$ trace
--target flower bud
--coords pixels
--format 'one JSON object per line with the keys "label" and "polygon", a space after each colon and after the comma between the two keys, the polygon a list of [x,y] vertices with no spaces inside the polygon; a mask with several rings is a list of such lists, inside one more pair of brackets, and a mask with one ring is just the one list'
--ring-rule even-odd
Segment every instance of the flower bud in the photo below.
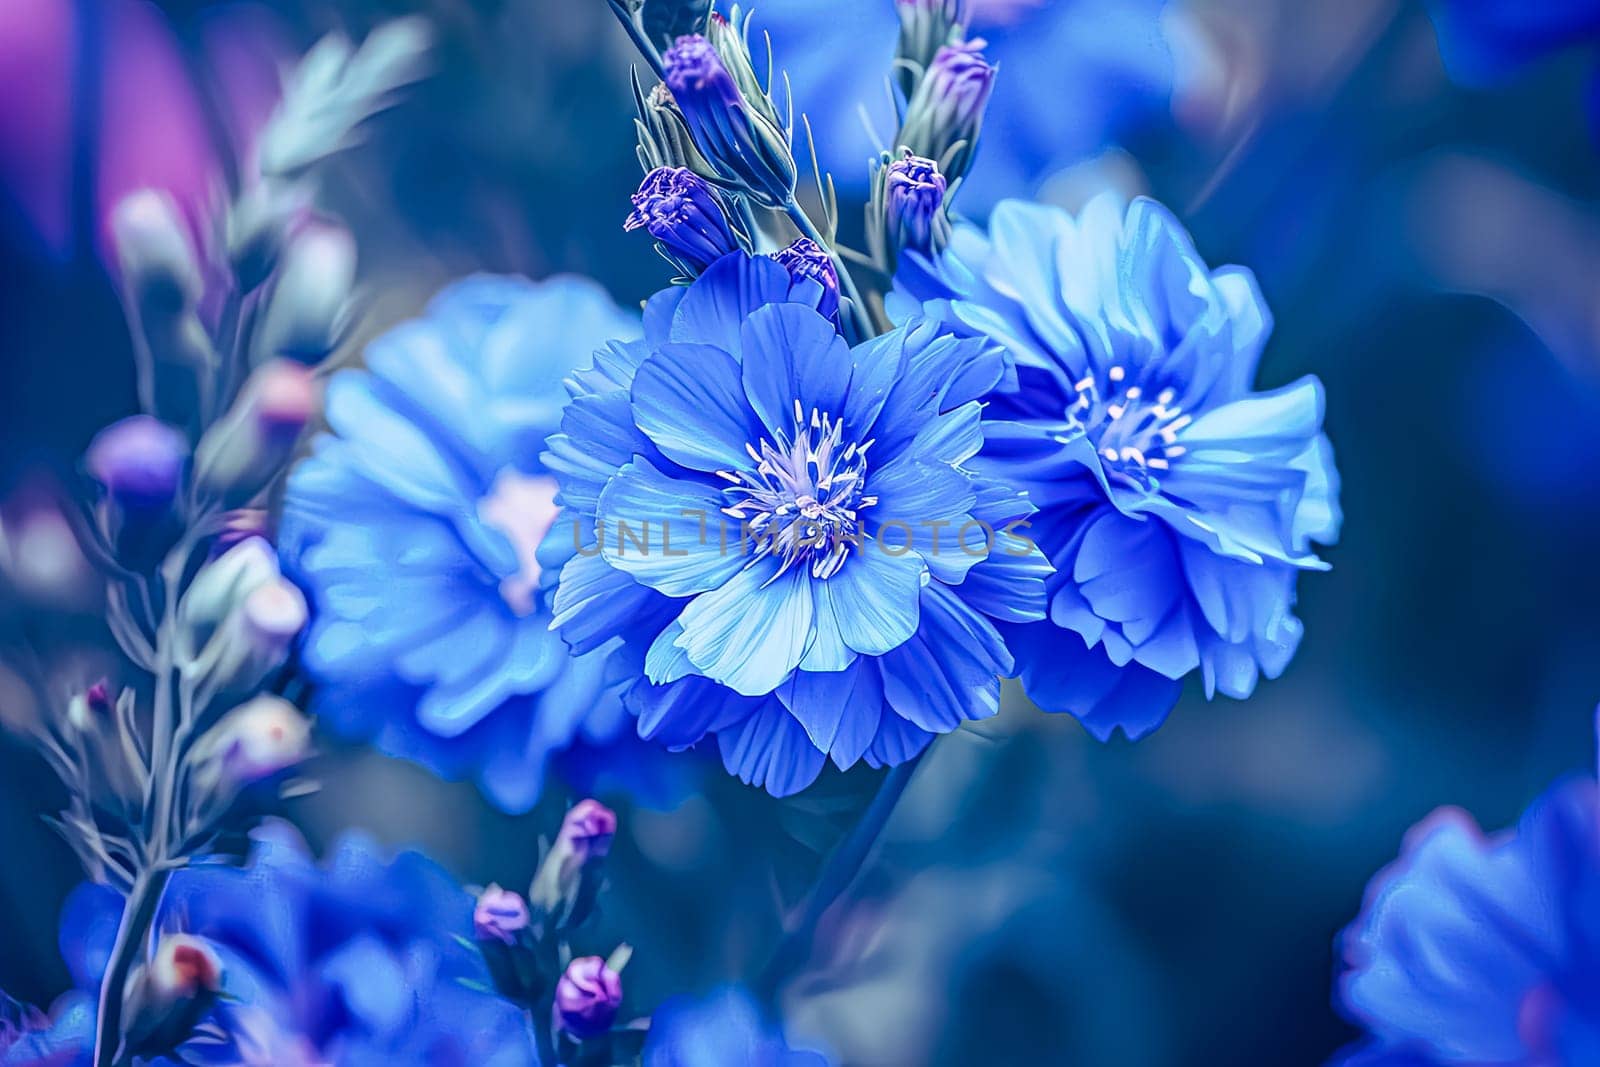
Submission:
{"label": "flower bud", "polygon": [[772,258],[785,267],[795,284],[813,284],[821,288],[821,296],[818,302],[818,311],[827,318],[836,319],[839,309],[840,280],[832,259],[818,244],[809,238],[801,237],[782,250],[772,254]]}
{"label": "flower bud", "polygon": [[730,224],[721,198],[709,184],[686,168],[660,168],[651,171],[631,199],[634,208],[625,221],[624,230],[644,228],[658,241],[663,251],[689,276],[697,276],[719,258],[742,247]]}
{"label": "flower bud", "polygon": [[574,958],[557,983],[553,1006],[553,1028],[578,1040],[594,1038],[608,1032],[615,1020],[622,1000],[621,977],[598,956]]}
{"label": "flower bud", "polygon": [[495,940],[507,945],[513,945],[518,939],[518,935],[529,926],[530,916],[526,901],[519,894],[503,889],[496,884],[491,884],[479,896],[475,905],[473,918],[475,937],[481,941]]}
{"label": "flower bud", "polygon": [[306,228],[289,241],[279,275],[270,295],[251,359],[257,364],[279,357],[307,364],[316,364],[335,349],[348,319],[356,265],[356,244],[348,230],[326,224]]}
{"label": "flower bud", "polygon": [[197,488],[218,498],[225,508],[238,508],[248,503],[282,471],[291,457],[300,433],[315,414],[320,403],[312,373],[307,367],[285,360],[272,360],[254,370],[231,409],[205,433],[195,453],[194,476]]}
{"label": "flower bud", "polygon": [[261,694],[224,714],[195,744],[190,753],[191,784],[200,800],[203,818],[216,819],[243,792],[256,784],[268,781],[303,762],[310,754],[310,720],[293,703],[272,694]]}
{"label": "flower bud", "polygon": [[216,951],[202,939],[183,934],[166,934],[158,943],[153,957],[130,976],[124,994],[123,1010],[125,1050],[134,1057],[156,1057],[170,1053],[190,1036],[212,1006],[222,988],[222,963]]}
{"label": "flower bud", "polygon": [[142,189],[121,199],[112,210],[111,227],[124,287],[142,313],[170,316],[198,304],[203,292],[202,274],[182,214],[170,195],[154,189]]}
{"label": "flower bud", "polygon": [[170,195],[148,188],[123,198],[112,211],[111,227],[121,272],[123,300],[134,337],[140,401],[146,411],[159,413],[167,422],[186,427],[196,427],[201,407],[202,378],[209,374],[216,359],[196,310],[204,291],[203,277],[184,218]]}
{"label": "flower bud", "polygon": [[474,936],[496,989],[508,999],[522,1004],[533,1003],[548,987],[548,979],[540,966],[531,927],[532,919],[527,903],[520,895],[492,884],[479,894],[473,912]]}
{"label": "flower bud", "polygon": [[540,865],[529,891],[529,901],[540,923],[563,927],[577,926],[587,917],[598,889],[604,860],[609,853],[617,824],[615,813],[594,799],[584,799],[568,811],[553,846]]}
{"label": "flower bud", "polygon": [[[753,73],[746,79],[752,95],[746,96],[739,84],[750,64],[742,33],[730,26],[718,34],[725,53],[704,36],[683,35],[665,55],[666,82],[699,151],[713,172],[705,176],[732,184],[767,206],[780,207],[792,199],[798,177],[788,135],[767,95],[754,84]],[[739,77],[729,71],[730,60]]]}
{"label": "flower bud", "polygon": [[700,175],[713,176],[717,173],[696,148],[682,112],[665,83],[657,83],[646,93],[635,78],[633,85],[637,112],[636,127],[638,135],[637,155],[642,166],[647,172],[660,167],[685,167]]}
{"label": "flower bud", "polygon": [[132,690],[124,690],[114,705],[108,683],[101,680],[72,696],[67,703],[66,716],[72,748],[81,763],[85,787],[94,806],[124,822],[136,821],[143,801],[146,769],[135,739],[125,736],[123,727],[131,718]]}
{"label": "flower bud", "polygon": [[261,537],[246,539],[205,565],[194,578],[179,607],[180,653],[190,658],[207,644],[225,619],[257,588],[280,577],[278,558],[272,547]]}
{"label": "flower bud", "polygon": [[181,665],[186,676],[196,681],[196,705],[203,709],[220,699],[238,699],[256,688],[286,662],[294,641],[308,620],[307,604],[298,588],[283,578],[273,578],[248,593],[197,657]]}
{"label": "flower bud", "polygon": [[981,39],[940,46],[909,102],[899,138],[901,146],[922,157],[934,160],[949,182],[954,182],[966,174],[974,154],[997,69],[983,58]]}
{"label": "flower bud", "polygon": [[883,169],[884,192],[883,221],[887,246],[896,252],[907,249],[927,254],[936,251],[945,241],[947,225],[943,212],[947,183],[934,161],[908,153],[903,158],[896,160]]}
{"label": "flower bud", "polygon": [[171,507],[181,485],[184,464],[189,454],[188,442],[181,432],[148,415],[134,415],[112,424],[96,434],[86,454],[86,464],[91,475],[105,487],[113,500],[124,509],[140,512],[164,511]]}
{"label": "flower bud", "polygon": [[940,47],[957,43],[964,37],[968,16],[966,0],[894,0],[900,24],[897,54],[896,77],[906,99],[910,98],[921,75],[929,67]]}

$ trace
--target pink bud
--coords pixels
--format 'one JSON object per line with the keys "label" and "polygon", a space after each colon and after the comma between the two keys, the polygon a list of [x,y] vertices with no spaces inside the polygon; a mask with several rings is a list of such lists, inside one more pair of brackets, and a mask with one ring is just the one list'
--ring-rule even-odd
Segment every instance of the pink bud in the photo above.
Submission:
{"label": "pink bud", "polygon": [[621,977],[598,956],[573,959],[557,984],[552,1012],[554,1027],[580,1040],[599,1036],[609,1030],[618,1013],[622,998]]}
{"label": "pink bud", "polygon": [[474,931],[477,938],[485,941],[493,939],[508,945],[515,943],[517,934],[529,925],[530,917],[527,903],[519,894],[503,889],[496,884],[491,884],[480,894],[474,909]]}

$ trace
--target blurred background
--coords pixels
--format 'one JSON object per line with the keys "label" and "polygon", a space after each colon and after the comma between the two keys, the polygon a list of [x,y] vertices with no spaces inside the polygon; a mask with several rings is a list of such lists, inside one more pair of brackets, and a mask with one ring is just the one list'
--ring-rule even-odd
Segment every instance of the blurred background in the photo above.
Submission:
{"label": "blurred background", "polygon": [[[1596,15],[1574,30],[1499,34],[1504,54],[1484,56],[1411,0],[974,0],[976,28],[1001,64],[1001,82],[964,209],[978,218],[1003,195],[1036,196],[1074,208],[1106,186],[1157,196],[1185,220],[1207,260],[1253,267],[1278,321],[1260,373],[1265,388],[1314,372],[1324,380],[1347,520],[1330,571],[1300,580],[1305,639],[1288,673],[1243,704],[1189,693],[1163,729],[1140,743],[1097,744],[1066,717],[1044,717],[1010,689],[1002,716],[942,740],[920,771],[875,860],[825,924],[814,959],[783,1001],[791,1028],[860,1065],[1319,1063],[1354,1034],[1329,1005],[1335,938],[1408,826],[1438,804],[1458,804],[1498,828],[1558,774],[1592,767],[1600,669],[1600,571],[1592,548],[1600,512],[1600,179]],[[64,687],[115,671],[92,578],[60,512],[91,434],[136,406],[128,335],[104,261],[103,216],[118,195],[146,184],[169,188],[198,215],[275,97],[279,67],[333,29],[356,36],[397,13],[424,13],[437,28],[436,71],[331,168],[323,197],[360,238],[366,338],[411,314],[447,280],[475,271],[590,274],[631,305],[665,283],[669,269],[620,225],[641,172],[633,156],[628,46],[602,0],[298,0],[252,5],[132,0],[3,0],[0,18],[0,603],[7,654],[25,639]],[[778,802],[688,758],[692,787],[640,800],[602,787],[624,822],[595,946],[632,942],[628,1007],[643,1014],[664,996],[751,973],[772,945],[781,912],[876,783],[872,771],[832,774],[803,796]],[[289,812],[321,846],[350,826],[431,853],[466,883],[525,884],[575,787],[552,786],[538,811],[512,819],[410,765],[329,744],[317,772],[325,787]],[[891,0],[764,0],[754,6],[840,187],[846,240],[859,228],[870,135],[895,37]],[[45,1004],[68,984],[54,944],[57,907],[79,875],[69,850],[39,820],[60,803],[44,764],[0,732],[0,989]],[[0,669],[0,712],[16,714],[28,694]]]}

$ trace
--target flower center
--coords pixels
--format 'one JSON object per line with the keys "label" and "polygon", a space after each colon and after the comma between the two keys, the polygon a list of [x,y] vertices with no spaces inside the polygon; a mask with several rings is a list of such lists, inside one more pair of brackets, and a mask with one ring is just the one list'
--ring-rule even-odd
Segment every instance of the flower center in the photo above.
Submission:
{"label": "flower center", "polygon": [[746,451],[755,462],[755,470],[717,472],[732,484],[726,491],[733,502],[723,513],[740,520],[753,540],[756,558],[776,554],[782,561],[781,573],[796,565],[808,565],[814,578],[825,579],[838,572],[852,549],[860,546],[863,535],[858,512],[877,503],[877,497],[864,494],[866,454],[873,442],[843,444],[843,422],[814,409],[807,420],[799,400],[794,401],[795,431],[791,440],[779,432],[774,443],[763,438],[758,445],[746,444]]}
{"label": "flower center", "polygon": [[554,501],[557,489],[557,481],[547,476],[531,476],[509,467],[499,472],[488,494],[479,503],[478,511],[480,520],[502,533],[510,543],[517,557],[519,571],[501,581],[499,591],[510,609],[521,618],[533,613],[540,574],[537,551],[544,536],[554,523],[559,510]]}
{"label": "flower center", "polygon": [[1127,383],[1126,369],[1119,365],[1110,368],[1104,388],[1092,372],[1074,384],[1076,397],[1066,410],[1067,421],[1080,428],[1094,442],[1108,477],[1119,478],[1139,488],[1149,489],[1158,472],[1170,469],[1171,461],[1184,454],[1185,448],[1177,442],[1178,435],[1193,419],[1175,404],[1175,391],[1167,387],[1148,397],[1140,385]]}

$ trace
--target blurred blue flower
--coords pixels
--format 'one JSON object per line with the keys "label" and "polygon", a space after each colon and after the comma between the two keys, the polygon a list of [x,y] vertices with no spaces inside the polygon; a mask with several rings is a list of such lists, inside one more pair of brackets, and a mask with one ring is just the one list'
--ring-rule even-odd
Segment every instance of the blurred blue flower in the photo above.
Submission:
{"label": "blurred blue flower", "polygon": [[1429,0],[1429,8],[1438,35],[1441,54],[1450,75],[1464,84],[1482,85],[1503,78],[1523,66],[1567,46],[1600,42],[1600,0]]}
{"label": "blurred blue flower", "polygon": [[646,308],[644,342],[611,344],[575,381],[575,395],[545,460],[559,474],[570,539],[583,543],[562,570],[554,604],[557,627],[580,653],[620,638],[640,677],[625,695],[643,736],[680,749],[716,733],[725,766],[744,780],[785,796],[812,782],[829,755],[838,766],[900,764],[935,736],[997,710],[998,681],[1013,665],[994,623],[1043,619],[1045,560],[1032,543],[1003,530],[1032,511],[1018,492],[964,469],[981,444],[979,397],[1006,377],[1004,353],[986,340],[942,336],[932,323],[911,324],[851,349],[819,310],[827,291],[813,278],[794,278],[775,260],[736,253],[723,258],[689,288],[663,291]]}
{"label": "blurred blue flower", "polygon": [[1370,1033],[1371,1040],[1346,1052],[1337,1062],[1352,1067],[1406,1067],[1410,1065],[1581,1064],[1600,1062],[1600,828],[1595,781],[1580,779],[1560,782],[1531,804],[1515,830],[1487,837],[1466,813],[1452,807],[1438,810],[1409,831],[1397,861],[1378,874],[1369,885],[1361,914],[1340,936],[1343,972],[1336,996],[1341,1010]]}
{"label": "blurred blue flower", "polygon": [[614,697],[603,696],[603,657],[572,658],[554,633],[540,590],[542,574],[560,565],[561,536],[541,544],[555,517],[555,481],[538,458],[566,400],[562,380],[607,339],[638,337],[639,325],[592,282],[568,276],[543,282],[484,276],[461,281],[436,298],[421,319],[402,324],[369,346],[365,369],[340,372],[329,384],[326,415],[332,429],[289,479],[281,550],[318,607],[304,650],[304,666],[319,684],[314,711],[335,730],[454,778],[474,774],[493,803],[509,811],[527,810],[539,795],[547,759],[577,742],[604,744],[632,726]]}
{"label": "blurred blue flower", "polygon": [[[986,40],[985,56],[1001,68],[983,126],[982,146],[957,203],[967,210],[983,212],[1004,196],[1031,195],[1043,179],[1106,148],[1139,119],[1158,115],[1168,110],[1173,78],[1171,51],[1159,25],[1166,0],[971,0],[971,35]],[[813,127],[820,161],[843,189],[864,191],[869,177],[868,163],[882,149],[894,150],[895,119],[885,86],[900,29],[894,3],[851,0],[768,0],[758,5],[753,29],[770,33],[777,66],[787,71],[793,84],[796,113],[805,112]],[[863,127],[863,108],[876,136]]]}
{"label": "blurred blue flower", "polygon": [[663,1003],[653,1014],[649,1033],[643,1052],[643,1067],[727,1067],[736,1063],[742,1067],[827,1067],[827,1058],[815,1052],[791,1050],[778,1030],[766,1024],[753,998],[741,988],[729,986],[716,991],[702,999],[677,997]]}
{"label": "blurred blue flower", "polygon": [[1272,323],[1252,274],[1241,267],[1207,268],[1180,223],[1160,205],[1141,198],[1127,208],[1111,195],[1096,198],[1077,219],[1058,209],[1012,201],[997,206],[987,233],[961,226],[946,254],[933,261],[912,254],[903,259],[893,300],[898,314],[914,309],[1003,344],[1016,360],[1018,388],[988,398],[984,469],[1026,490],[1040,512],[1031,530],[1052,561],[1050,622],[1012,627],[1007,635],[1029,695],[1046,710],[1069,711],[1102,740],[1120,726],[1135,738],[1157,728],[1177,699],[1183,677],[1198,666],[1209,694],[1248,697],[1262,673],[1274,678],[1284,669],[1301,639],[1301,625],[1292,613],[1298,572],[1326,567],[1311,552],[1311,542],[1331,543],[1340,521],[1331,448],[1321,431],[1324,397],[1313,376],[1266,393],[1251,386]]}
{"label": "blurred blue flower", "polygon": [[[432,861],[413,851],[389,858],[370,840],[353,833],[336,844],[325,864],[317,865],[288,825],[275,822],[258,831],[249,864],[242,869],[208,866],[180,870],[169,886],[157,928],[180,928],[213,944],[223,962],[224,997],[214,1010],[228,1041],[190,1040],[181,1050],[191,1062],[308,1067],[329,1062],[351,1067],[422,1063],[522,1067],[538,1062],[522,1011],[487,990],[490,979],[481,957],[471,946],[473,899]],[[69,896],[62,918],[61,951],[80,989],[97,989],[114,940],[123,898],[108,888],[86,884]]]}
{"label": "blurred blue flower", "polygon": [[25,1006],[0,991],[0,1067],[74,1067],[91,1059],[94,1036],[94,1002],[87,994],[76,991],[62,997],[49,1016]]}

